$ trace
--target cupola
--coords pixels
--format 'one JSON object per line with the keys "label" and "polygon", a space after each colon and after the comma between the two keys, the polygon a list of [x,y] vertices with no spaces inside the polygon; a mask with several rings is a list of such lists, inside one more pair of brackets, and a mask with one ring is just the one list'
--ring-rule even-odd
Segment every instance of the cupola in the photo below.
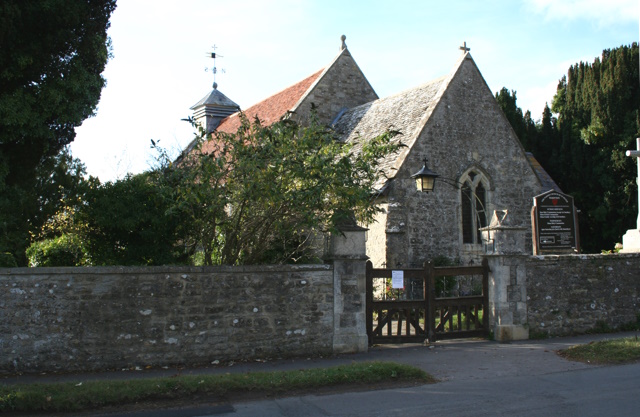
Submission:
{"label": "cupola", "polygon": [[206,133],[210,133],[214,131],[223,119],[232,114],[240,110],[240,107],[217,89],[217,83],[213,82],[213,91],[210,92],[192,107],[194,120],[205,129]]}

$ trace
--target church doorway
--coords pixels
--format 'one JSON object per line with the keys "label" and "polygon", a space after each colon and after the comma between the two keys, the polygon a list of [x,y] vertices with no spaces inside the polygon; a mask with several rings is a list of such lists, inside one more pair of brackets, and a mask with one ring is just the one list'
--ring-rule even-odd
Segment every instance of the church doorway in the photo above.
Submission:
{"label": "church doorway", "polygon": [[435,342],[436,340],[475,337],[487,337],[489,333],[488,318],[488,264],[485,258],[480,266],[435,267],[432,263],[427,263],[423,269],[400,269],[374,268],[369,260],[366,267],[367,315],[367,333],[370,344]]}

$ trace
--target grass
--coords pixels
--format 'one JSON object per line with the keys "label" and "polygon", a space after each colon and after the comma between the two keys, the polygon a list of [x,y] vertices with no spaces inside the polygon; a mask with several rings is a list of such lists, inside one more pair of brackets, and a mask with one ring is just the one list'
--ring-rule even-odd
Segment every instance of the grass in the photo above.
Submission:
{"label": "grass", "polygon": [[0,386],[0,414],[9,411],[36,412],[53,411],[64,412],[90,410],[104,407],[129,405],[143,402],[208,397],[222,402],[231,396],[235,398],[244,397],[284,396],[288,392],[298,392],[335,387],[363,387],[390,382],[396,383],[433,383],[437,381],[424,371],[410,366],[387,362],[365,362],[328,368],[276,372],[190,376],[134,380],[104,381],[89,381],[78,383],[33,384]]}
{"label": "grass", "polygon": [[[467,328],[466,323],[466,315],[463,311],[461,314],[462,326],[459,328],[462,330],[475,330],[477,327],[474,321],[472,320],[469,321],[469,328]],[[451,320],[454,331],[458,330],[459,326],[458,315],[456,311],[452,316]],[[483,310],[481,309],[478,313],[478,321],[482,324],[483,316]],[[436,328],[441,322],[440,315],[436,313],[435,324]],[[449,321],[444,325],[444,331],[447,332],[451,331],[450,327],[451,325]]]}
{"label": "grass", "polygon": [[592,342],[587,344],[574,346],[559,352],[561,356],[570,360],[596,364],[619,364],[636,362],[640,360],[640,341],[637,335],[633,337]]}

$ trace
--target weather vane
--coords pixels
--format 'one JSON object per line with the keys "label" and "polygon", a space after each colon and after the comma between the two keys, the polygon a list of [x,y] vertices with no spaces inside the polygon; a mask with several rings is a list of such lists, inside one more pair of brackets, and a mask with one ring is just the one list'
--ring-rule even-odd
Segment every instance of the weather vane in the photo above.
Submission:
{"label": "weather vane", "polygon": [[[212,47],[213,52],[207,53],[207,57],[208,57],[212,58],[214,62],[212,68],[205,67],[205,72],[209,71],[210,69],[213,73],[214,79],[213,88],[216,89],[217,87],[216,79],[216,75],[218,71],[218,69],[216,65],[216,58],[221,58],[224,56],[219,55],[215,52],[218,47],[214,44]],[[221,73],[226,73],[225,69],[221,69]]]}

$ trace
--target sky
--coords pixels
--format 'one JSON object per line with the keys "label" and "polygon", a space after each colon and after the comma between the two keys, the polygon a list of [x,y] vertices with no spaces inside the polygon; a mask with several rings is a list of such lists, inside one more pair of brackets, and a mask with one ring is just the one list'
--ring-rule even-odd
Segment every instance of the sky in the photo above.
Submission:
{"label": "sky", "polygon": [[191,115],[190,108],[212,89],[213,79],[211,54],[215,45],[218,90],[245,109],[329,65],[339,51],[343,33],[350,52],[381,99],[450,73],[461,52],[459,48],[465,42],[492,92],[497,92],[503,87],[516,91],[518,106],[539,120],[546,102],[550,105],[559,80],[573,63],[593,61],[603,50],[638,42],[640,9],[638,0],[315,0],[119,0],[108,32],[112,45],[112,56],[103,74],[107,82],[95,114],[76,129],[77,135],[71,146],[72,155],[84,162],[88,173],[104,182],[123,178],[128,173],[138,174],[153,166],[157,155],[150,147],[151,138],[175,156],[193,139],[194,131],[183,119]]}

